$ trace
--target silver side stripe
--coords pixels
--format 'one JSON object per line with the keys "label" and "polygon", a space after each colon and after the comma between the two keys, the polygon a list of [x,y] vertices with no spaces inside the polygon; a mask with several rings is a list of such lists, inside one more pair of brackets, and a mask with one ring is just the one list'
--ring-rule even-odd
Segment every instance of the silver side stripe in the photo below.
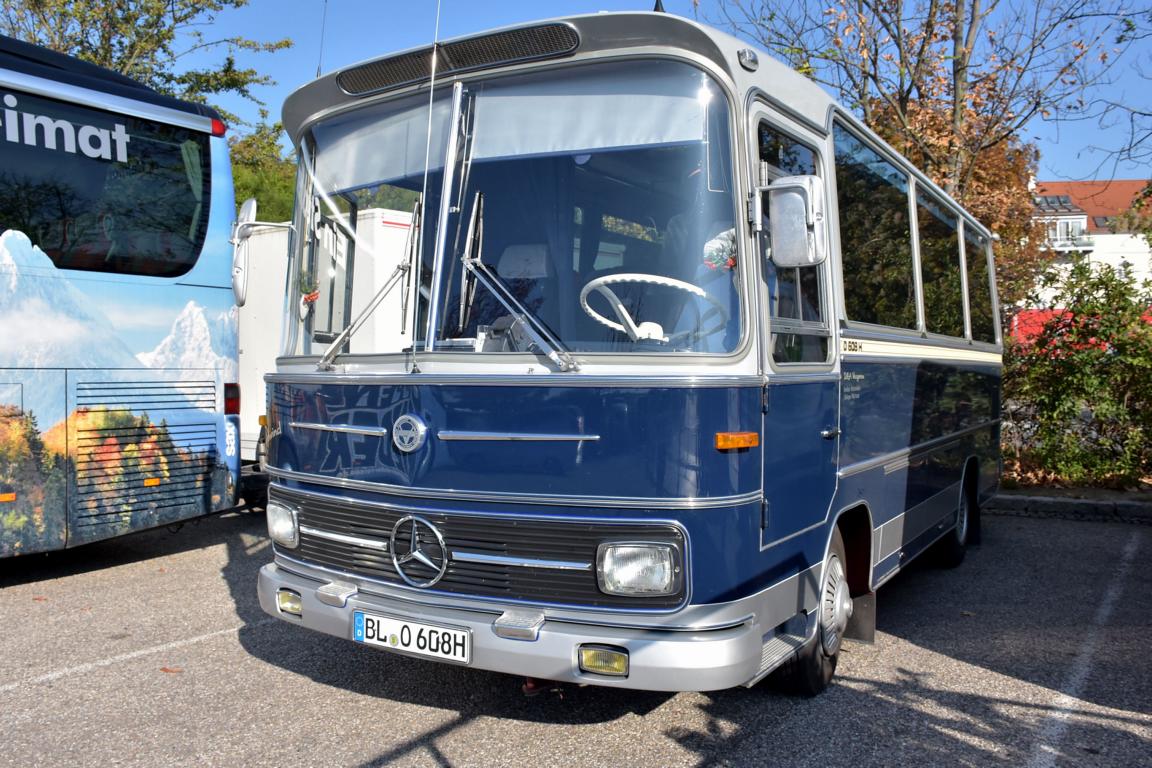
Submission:
{"label": "silver side stripe", "polygon": [[332,432],[373,436],[385,436],[389,433],[386,428],[378,427],[326,424],[302,422],[289,422],[289,427],[297,429],[303,429]]}
{"label": "silver side stripe", "polygon": [[520,567],[530,567],[557,570],[589,571],[592,567],[592,563],[533,559],[484,554],[485,553],[464,552],[452,550],[450,558],[454,561]]}
{"label": "silver side stripe", "polygon": [[754,503],[759,504],[762,497],[759,489],[736,495],[709,497],[613,497],[586,495],[566,495],[524,494],[511,492],[454,490],[397,485],[294,471],[267,465],[266,472],[270,477],[283,481],[296,481],[350,490],[363,490],[409,500],[414,498],[427,499],[441,499],[520,504],[544,504],[557,506],[656,509],[715,509]]}
{"label": "silver side stripe", "polygon": [[440,430],[437,434],[438,439],[446,441],[527,441],[560,442],[599,441],[600,435],[572,434],[533,433],[515,433],[472,431],[462,431]]}

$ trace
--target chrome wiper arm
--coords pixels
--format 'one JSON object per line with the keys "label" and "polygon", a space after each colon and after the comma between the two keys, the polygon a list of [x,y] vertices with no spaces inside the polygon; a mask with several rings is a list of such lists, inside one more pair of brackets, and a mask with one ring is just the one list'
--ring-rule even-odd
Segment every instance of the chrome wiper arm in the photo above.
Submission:
{"label": "chrome wiper arm", "polygon": [[483,223],[483,194],[477,191],[474,201],[473,209],[470,218],[461,260],[464,267],[461,271],[458,332],[462,333],[467,326],[475,294],[475,277],[473,272],[467,268],[469,261],[482,263]]}
{"label": "chrome wiper arm", "polygon": [[[410,230],[406,258],[400,261],[388,278],[365,308],[331,343],[328,349],[317,364],[317,370],[333,370],[333,360],[340,354],[340,350],[352,335],[358,331],[397,284],[403,282],[411,267],[411,261],[407,257],[411,251],[414,235],[418,230],[416,219],[420,205],[419,198],[413,208],[413,226]],[[407,315],[407,289],[402,297],[403,317]],[[402,333],[404,323],[402,318]]]}
{"label": "chrome wiper arm", "polygon": [[[578,364],[563,344],[550,333],[543,323],[518,301],[499,276],[481,261],[475,235],[482,230],[482,220],[483,194],[477,191],[475,198],[465,246],[461,258],[464,269],[488,289],[510,314],[518,320],[535,346],[542,352],[563,372],[578,370]],[[464,299],[462,294],[462,309]]]}
{"label": "chrome wiper arm", "polygon": [[[422,224],[422,196],[417,196],[411,215],[410,227],[405,252],[405,262],[408,266],[409,276],[418,273],[417,263],[419,258],[420,243]],[[404,280],[401,297],[401,315],[400,334],[405,335],[407,327],[409,302],[412,290],[412,280]]]}

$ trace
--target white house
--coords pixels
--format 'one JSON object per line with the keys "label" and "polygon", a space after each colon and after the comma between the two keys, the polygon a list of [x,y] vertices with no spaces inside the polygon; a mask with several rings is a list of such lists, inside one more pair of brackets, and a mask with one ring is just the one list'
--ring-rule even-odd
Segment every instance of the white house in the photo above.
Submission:
{"label": "white house", "polygon": [[1152,253],[1146,240],[1140,235],[1126,232],[1116,219],[1130,209],[1135,199],[1148,184],[1147,180],[1113,180],[1109,181],[1081,181],[1037,182],[1034,192],[1035,211],[1034,218],[1046,224],[1048,235],[1047,248],[1070,255],[1075,252],[1083,253],[1093,262],[1107,264],[1117,269],[1126,263],[1131,267],[1137,280],[1152,279]]}

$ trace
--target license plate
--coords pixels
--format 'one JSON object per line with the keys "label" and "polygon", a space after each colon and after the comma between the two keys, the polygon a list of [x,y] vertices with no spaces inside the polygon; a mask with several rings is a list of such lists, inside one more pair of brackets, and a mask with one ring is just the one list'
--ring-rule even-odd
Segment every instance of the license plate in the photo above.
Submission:
{"label": "license plate", "polygon": [[469,631],[448,627],[404,620],[358,611],[354,611],[353,641],[426,657],[468,664],[471,659],[471,637]]}

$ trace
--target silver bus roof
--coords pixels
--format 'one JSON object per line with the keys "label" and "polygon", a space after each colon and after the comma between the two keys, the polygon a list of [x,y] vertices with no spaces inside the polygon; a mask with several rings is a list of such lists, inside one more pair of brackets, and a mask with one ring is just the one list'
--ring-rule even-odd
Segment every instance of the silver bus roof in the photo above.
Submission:
{"label": "silver bus roof", "polygon": [[[746,72],[737,64],[739,51],[752,47],[746,41],[688,19],[667,13],[623,12],[594,14],[546,20],[481,32],[440,42],[437,78],[448,80],[460,74],[536,61],[593,58],[617,52],[651,53],[685,51],[711,62],[744,89],[767,82],[791,94],[803,94],[803,99],[782,99],[815,125],[824,125],[833,100],[813,83],[763,51],[757,51],[760,66],[754,74]],[[432,46],[428,45],[358,63],[324,75],[293,92],[284,103],[282,121],[287,134],[297,143],[304,128],[318,117],[384,93],[408,90],[428,81]]]}

